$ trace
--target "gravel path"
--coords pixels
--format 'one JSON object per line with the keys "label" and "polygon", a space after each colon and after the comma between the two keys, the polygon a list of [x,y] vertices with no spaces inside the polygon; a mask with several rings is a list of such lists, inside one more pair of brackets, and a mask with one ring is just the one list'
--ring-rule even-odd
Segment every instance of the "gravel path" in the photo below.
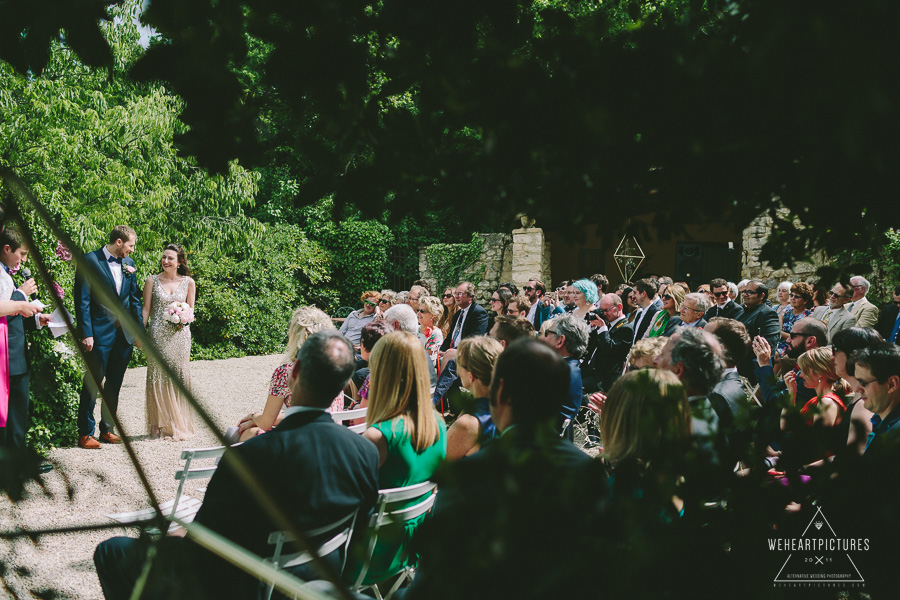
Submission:
{"label": "gravel path", "polygon": [[[30,499],[13,507],[5,497],[0,498],[0,530],[34,529],[108,523],[107,514],[132,511],[148,507],[149,502],[123,446],[105,444],[102,449],[89,451],[76,448],[55,449],[50,457],[58,469],[43,477],[52,498],[42,494],[37,486],[29,487]],[[8,567],[28,570],[8,577],[9,590],[0,590],[0,596],[16,594],[30,599],[26,590],[54,589],[64,598],[102,600],[102,592],[94,570],[92,556],[97,543],[116,535],[135,535],[136,531],[123,528],[45,536],[37,546],[28,540],[0,541],[0,563]],[[269,380],[281,355],[191,362],[194,394],[223,431],[250,411],[262,410]],[[177,486],[173,473],[181,465],[180,454],[183,449],[218,445],[211,431],[196,419],[196,436],[186,441],[153,440],[146,437],[144,407],[145,367],[127,371],[120,397],[119,416],[134,445],[138,457],[160,502],[173,499]],[[206,485],[206,480],[186,483],[185,494],[196,496],[196,489]],[[68,500],[64,475],[74,487],[74,497]]]}

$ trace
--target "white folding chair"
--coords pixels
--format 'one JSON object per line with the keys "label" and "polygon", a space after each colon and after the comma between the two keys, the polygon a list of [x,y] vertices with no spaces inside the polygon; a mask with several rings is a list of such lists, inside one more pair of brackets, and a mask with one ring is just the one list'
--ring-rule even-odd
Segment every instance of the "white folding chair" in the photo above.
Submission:
{"label": "white folding chair", "polygon": [[[335,412],[331,414],[332,418],[337,424],[341,424],[344,420],[353,420],[366,417],[367,406],[360,408]],[[364,422],[356,425],[352,425],[347,428],[354,433],[362,433],[366,428],[367,426]]]}
{"label": "white folding chair", "polygon": [[[338,520],[325,526],[305,532],[307,540],[323,536],[327,538],[317,549],[317,553],[320,557],[325,556],[337,549],[343,547],[345,559],[358,510]],[[269,535],[268,543],[276,546],[273,555],[265,560],[272,563],[277,569],[283,569],[301,565],[313,561],[313,555],[307,551],[301,551],[283,554],[284,545],[295,541],[295,537],[288,532],[282,531],[276,531]],[[267,600],[271,598],[274,587],[274,582],[268,583],[266,595]]]}
{"label": "white folding chair", "polygon": [[[405,566],[398,572],[387,574],[385,580],[398,575],[393,586],[383,596],[377,585],[379,582],[363,585],[370,566],[379,531],[383,526],[410,521],[430,511],[434,504],[437,493],[437,483],[425,482],[420,484],[405,487],[380,490],[374,513],[370,519],[367,534],[366,548],[360,572],[352,589],[355,593],[363,589],[372,588],[377,600],[389,600],[402,584],[412,579],[414,572],[414,566]],[[421,498],[414,505],[397,508],[397,504],[403,504],[417,498]]]}

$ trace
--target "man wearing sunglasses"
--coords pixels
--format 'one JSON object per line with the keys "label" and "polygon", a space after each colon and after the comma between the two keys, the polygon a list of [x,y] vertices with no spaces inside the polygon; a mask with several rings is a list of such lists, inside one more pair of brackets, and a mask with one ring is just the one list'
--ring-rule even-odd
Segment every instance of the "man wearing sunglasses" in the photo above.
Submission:
{"label": "man wearing sunglasses", "polygon": [[829,294],[829,302],[827,306],[817,307],[810,316],[820,320],[827,326],[829,343],[838,331],[852,327],[856,325],[856,317],[845,307],[851,302],[852,286],[847,281],[834,284]]}
{"label": "man wearing sunglasses", "polygon": [[743,313],[743,309],[730,299],[728,282],[720,278],[711,280],[710,285],[711,293],[715,299],[716,304],[707,311],[704,318],[708,321],[715,317],[729,318],[738,320]]}

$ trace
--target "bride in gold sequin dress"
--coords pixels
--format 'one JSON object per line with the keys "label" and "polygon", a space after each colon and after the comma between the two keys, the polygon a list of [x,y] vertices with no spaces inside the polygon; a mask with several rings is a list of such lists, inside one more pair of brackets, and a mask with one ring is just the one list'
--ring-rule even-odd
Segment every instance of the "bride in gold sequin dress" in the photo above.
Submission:
{"label": "bride in gold sequin dress", "polygon": [[[182,380],[187,388],[191,387],[190,360],[191,334],[189,324],[181,328],[163,319],[163,313],[166,307],[173,302],[185,302],[193,308],[196,293],[195,282],[191,277],[183,247],[177,244],[170,244],[165,247],[161,260],[162,272],[146,279],[143,294],[143,320],[146,328],[149,319],[148,335],[167,363]],[[192,410],[184,395],[178,392],[173,383],[158,364],[148,358],[146,389],[146,414],[149,433],[153,437],[164,437],[179,440],[188,439],[194,435]]]}

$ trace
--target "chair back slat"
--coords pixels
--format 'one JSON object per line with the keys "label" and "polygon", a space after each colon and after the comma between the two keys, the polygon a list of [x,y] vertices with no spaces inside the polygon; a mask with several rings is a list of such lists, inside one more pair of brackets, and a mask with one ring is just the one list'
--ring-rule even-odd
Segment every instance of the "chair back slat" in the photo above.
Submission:
{"label": "chair back slat", "polygon": [[362,408],[360,408],[342,411],[336,411],[331,414],[332,418],[336,423],[340,424],[342,421],[363,418],[366,416],[367,406]]}

